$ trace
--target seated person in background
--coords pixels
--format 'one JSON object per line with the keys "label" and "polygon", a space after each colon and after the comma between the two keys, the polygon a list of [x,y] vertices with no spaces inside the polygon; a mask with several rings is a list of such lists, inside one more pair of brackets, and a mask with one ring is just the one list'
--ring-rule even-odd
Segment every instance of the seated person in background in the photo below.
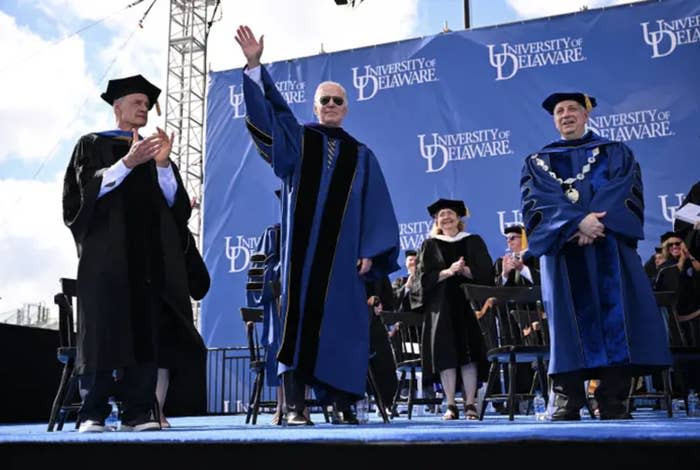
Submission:
{"label": "seated person in background", "polygon": [[395,311],[417,311],[422,312],[422,288],[419,281],[415,276],[417,257],[417,251],[410,249],[405,251],[405,263],[407,270],[407,276],[403,276],[396,278],[392,284],[394,299]]}
{"label": "seated person in background", "polygon": [[[674,224],[674,231],[683,239],[684,243],[681,247],[681,255],[687,258],[686,264],[679,287],[678,310],[680,317],[683,333],[688,343],[696,346],[700,345],[700,262],[696,259],[700,258],[700,221],[691,224],[676,218]],[[685,379],[687,388],[700,389],[700,366],[697,362],[687,364]],[[690,203],[700,205],[700,180],[692,187],[683,201],[679,209]]]}
{"label": "seated person in background", "polygon": [[[681,246],[681,256],[687,260],[684,266],[684,281],[680,287],[679,298],[679,313],[682,315],[695,313],[700,307],[700,260],[700,221],[691,224],[677,218],[674,220],[674,231],[684,242],[684,246]],[[693,185],[688,193],[682,203],[679,209],[685,207],[689,202],[700,206],[700,180]],[[699,325],[700,320],[696,320],[695,325],[695,332],[698,333]]]}
{"label": "seated person in background", "polygon": [[700,263],[690,253],[684,242],[679,234],[675,232],[666,232],[661,237],[663,262],[659,265],[656,280],[654,284],[654,290],[661,291],[671,291],[678,292],[682,287],[686,288],[685,284],[690,282],[694,272],[700,269]]}
{"label": "seated person in background", "polygon": [[644,267],[645,272],[649,279],[652,286],[654,285],[658,271],[659,266],[664,262],[664,258],[662,252],[662,247],[658,245],[655,249],[655,253],[645,262]]}
{"label": "seated person in background", "polygon": [[539,264],[538,259],[528,254],[523,236],[524,230],[524,226],[516,224],[505,228],[504,232],[507,242],[506,254],[497,260],[494,266],[496,285],[505,286],[518,286],[539,285],[540,281]]}

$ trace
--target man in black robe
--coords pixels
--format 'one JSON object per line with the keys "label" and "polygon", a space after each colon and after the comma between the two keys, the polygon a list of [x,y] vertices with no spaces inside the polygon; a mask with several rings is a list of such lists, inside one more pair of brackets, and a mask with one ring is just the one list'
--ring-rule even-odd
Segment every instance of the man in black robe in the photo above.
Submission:
{"label": "man in black robe", "polygon": [[392,284],[394,299],[394,310],[407,312],[412,311],[422,312],[422,288],[420,282],[415,275],[416,269],[417,256],[418,254],[416,250],[409,249],[405,251],[405,263],[407,270],[407,276],[403,276],[396,278]]}
{"label": "man in black robe", "polygon": [[79,258],[77,278],[78,302],[77,353],[76,367],[84,397],[79,414],[81,432],[100,432],[105,430],[104,421],[111,411],[107,400],[113,395],[121,404],[122,430],[140,431],[161,429],[152,415],[155,403],[156,369],[160,345],[173,346],[178,354],[200,353],[205,347],[193,324],[185,256],[190,245],[187,224],[191,209],[189,199],[176,167],[168,158],[173,138],[161,130],[143,140],[136,131],[146,125],[148,113],[161,91],[140,75],[110,81],[102,98],[113,107],[118,129],[81,136],[76,145],[64,177],[63,216],[74,237]]}
{"label": "man in black robe", "polygon": [[525,286],[540,285],[539,263],[537,258],[530,255],[526,249],[523,238],[524,229],[522,225],[517,224],[509,226],[504,229],[504,233],[507,243],[507,251],[505,255],[497,260],[494,266],[495,274],[495,285],[512,287],[517,286]]}

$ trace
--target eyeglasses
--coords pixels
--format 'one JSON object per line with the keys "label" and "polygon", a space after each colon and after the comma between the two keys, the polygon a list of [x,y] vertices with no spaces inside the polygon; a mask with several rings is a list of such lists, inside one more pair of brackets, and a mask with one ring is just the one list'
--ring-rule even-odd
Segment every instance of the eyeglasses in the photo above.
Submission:
{"label": "eyeglasses", "polygon": [[332,99],[334,103],[338,106],[342,106],[344,103],[344,98],[339,96],[321,96],[319,100],[320,104],[325,106],[329,103],[331,99]]}
{"label": "eyeglasses", "polygon": [[682,242],[670,242],[665,246],[670,247],[680,247]]}
{"label": "eyeglasses", "polygon": [[507,241],[511,241],[517,238],[521,238],[521,235],[511,235],[506,237]]}

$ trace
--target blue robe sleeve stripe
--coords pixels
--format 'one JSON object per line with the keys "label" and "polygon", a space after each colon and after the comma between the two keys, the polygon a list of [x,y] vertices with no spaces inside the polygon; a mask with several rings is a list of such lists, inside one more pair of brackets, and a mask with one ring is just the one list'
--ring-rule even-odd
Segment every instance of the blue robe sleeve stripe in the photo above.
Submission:
{"label": "blue robe sleeve stripe", "polygon": [[638,240],[643,239],[643,194],[641,174],[637,163],[628,147],[621,143],[611,143],[603,147],[604,155],[600,161],[601,165],[606,164],[605,171],[595,172],[601,175],[602,180],[590,202],[590,210],[608,212],[602,220],[607,229],[629,240]]}
{"label": "blue robe sleeve stripe", "polygon": [[259,141],[263,144],[267,146],[271,146],[273,142],[273,139],[271,135],[264,132],[255,126],[249,118],[250,117],[246,116],[245,121],[246,126],[248,130],[255,139]]}
{"label": "blue robe sleeve stripe", "polygon": [[[301,316],[300,306],[302,285],[302,273],[310,236],[310,230],[293,230],[289,260],[287,283],[284,290],[287,294],[286,304],[285,321],[282,343],[278,355],[278,360],[288,366],[293,366],[297,340],[299,320]],[[293,227],[311,227],[315,213],[322,173],[324,152],[323,143],[323,138],[319,133],[309,130],[305,130],[303,138],[302,147],[303,151],[300,174],[296,197],[293,202]]]}
{"label": "blue robe sleeve stripe", "polygon": [[321,326],[336,249],[349,199],[357,169],[358,155],[358,146],[343,140],[340,144],[339,153],[331,179],[329,191],[322,214],[319,234],[306,293],[298,363],[298,368],[312,376],[315,369],[318,350]]}

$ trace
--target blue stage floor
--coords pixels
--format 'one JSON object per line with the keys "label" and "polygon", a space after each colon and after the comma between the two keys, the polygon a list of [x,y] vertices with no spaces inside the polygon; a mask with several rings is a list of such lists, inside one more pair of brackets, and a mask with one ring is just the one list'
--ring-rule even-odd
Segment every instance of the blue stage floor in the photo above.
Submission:
{"label": "blue stage floor", "polygon": [[321,414],[312,416],[316,426],[287,428],[269,424],[272,415],[261,413],[256,426],[244,424],[245,415],[236,415],[169,418],[173,428],[167,430],[141,433],[109,432],[98,434],[79,434],[74,428],[74,423],[67,423],[63,431],[46,432],[46,424],[0,425],[0,444],[22,443],[26,444],[115,443],[233,443],[286,443],[385,444],[478,443],[583,442],[591,444],[596,442],[645,443],[674,442],[700,445],[700,418],[688,418],[683,413],[668,419],[664,411],[636,411],[631,421],[598,421],[585,417],[579,422],[556,423],[535,421],[534,416],[517,415],[511,423],[506,416],[487,415],[484,421],[442,421],[439,416],[415,416],[410,421],[403,415],[386,425],[373,413],[369,424],[357,426],[335,426],[324,422]]}

